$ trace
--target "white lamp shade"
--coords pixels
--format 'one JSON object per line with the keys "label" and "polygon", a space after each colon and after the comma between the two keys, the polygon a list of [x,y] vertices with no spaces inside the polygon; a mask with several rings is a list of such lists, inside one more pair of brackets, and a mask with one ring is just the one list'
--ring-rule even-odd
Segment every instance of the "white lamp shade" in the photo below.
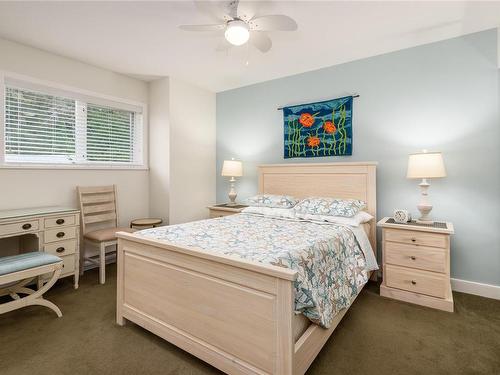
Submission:
{"label": "white lamp shade", "polygon": [[241,161],[231,160],[225,160],[223,163],[222,171],[221,175],[223,176],[234,177],[239,177],[243,175],[242,170],[242,163]]}
{"label": "white lamp shade", "polygon": [[417,179],[424,178],[438,178],[446,176],[446,172],[441,152],[424,152],[422,153],[410,154],[408,161],[407,178],[413,178]]}

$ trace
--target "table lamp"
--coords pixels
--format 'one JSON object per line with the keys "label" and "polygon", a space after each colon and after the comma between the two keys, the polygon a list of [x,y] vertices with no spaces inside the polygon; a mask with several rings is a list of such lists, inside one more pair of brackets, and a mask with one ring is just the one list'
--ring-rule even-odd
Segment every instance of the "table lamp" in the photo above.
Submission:
{"label": "table lamp", "polygon": [[237,194],[234,187],[236,181],[235,177],[242,177],[242,162],[233,159],[231,160],[224,160],[221,175],[227,177],[231,177],[229,181],[230,181],[230,190],[228,195],[231,202],[227,205],[236,205],[235,201]]}
{"label": "table lamp", "polygon": [[446,172],[441,152],[428,152],[424,149],[422,153],[410,154],[408,161],[407,178],[414,179],[422,179],[422,181],[419,185],[421,190],[421,200],[417,207],[421,214],[421,216],[417,221],[417,223],[428,224],[433,224],[433,222],[429,215],[433,206],[429,203],[428,196],[428,190],[430,185],[427,179],[446,177]]}

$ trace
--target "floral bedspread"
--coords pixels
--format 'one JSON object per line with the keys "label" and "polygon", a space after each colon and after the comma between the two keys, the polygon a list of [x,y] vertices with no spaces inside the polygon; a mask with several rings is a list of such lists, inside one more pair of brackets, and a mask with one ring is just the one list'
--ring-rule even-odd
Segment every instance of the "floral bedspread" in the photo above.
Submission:
{"label": "floral bedspread", "polygon": [[333,224],[324,225],[311,222],[285,220],[246,214],[239,214],[218,218],[143,230],[135,234],[144,237],[167,241],[177,245],[194,247],[227,255],[235,255],[245,259],[293,269],[299,273],[295,283],[295,310],[303,314],[312,321],[326,328],[330,326],[332,320],[339,311],[349,306],[351,298],[357,295],[368,279],[368,269],[364,255],[353,232],[349,227]]}

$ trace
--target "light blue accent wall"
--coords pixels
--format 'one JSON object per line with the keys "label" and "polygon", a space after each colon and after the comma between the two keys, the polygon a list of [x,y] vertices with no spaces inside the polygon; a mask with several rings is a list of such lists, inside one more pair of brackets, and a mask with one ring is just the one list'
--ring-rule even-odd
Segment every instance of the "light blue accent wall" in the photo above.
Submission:
{"label": "light blue accent wall", "polygon": [[[456,233],[452,239],[451,273],[454,278],[500,285],[500,168],[499,71],[497,67],[497,34],[495,29],[462,37],[417,47],[219,93],[217,97],[217,202],[227,202],[228,183],[220,174],[223,159],[234,157],[244,161],[244,176],[237,183],[238,201],[257,192],[256,166],[263,163],[359,161],[378,161],[377,182],[378,217],[391,216],[394,208],[406,208],[417,214],[416,204],[419,200],[418,180],[406,180],[407,154],[425,149],[443,152],[448,177],[431,181],[430,197],[434,207],[432,214],[437,219],[454,222]],[[353,104],[353,155],[349,157],[336,157],[284,160],[282,112],[277,107],[345,96],[352,93],[360,94]]]}

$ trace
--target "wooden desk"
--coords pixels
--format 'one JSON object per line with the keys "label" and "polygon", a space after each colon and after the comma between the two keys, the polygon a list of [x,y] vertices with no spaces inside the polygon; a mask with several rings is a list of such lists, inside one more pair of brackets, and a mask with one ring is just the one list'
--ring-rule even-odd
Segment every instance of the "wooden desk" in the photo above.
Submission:
{"label": "wooden desk", "polygon": [[79,210],[66,207],[40,207],[23,209],[0,211],[0,256],[13,255],[19,253],[40,250],[63,258],[63,269],[59,277],[74,276],[74,289],[78,288],[79,274]]}

